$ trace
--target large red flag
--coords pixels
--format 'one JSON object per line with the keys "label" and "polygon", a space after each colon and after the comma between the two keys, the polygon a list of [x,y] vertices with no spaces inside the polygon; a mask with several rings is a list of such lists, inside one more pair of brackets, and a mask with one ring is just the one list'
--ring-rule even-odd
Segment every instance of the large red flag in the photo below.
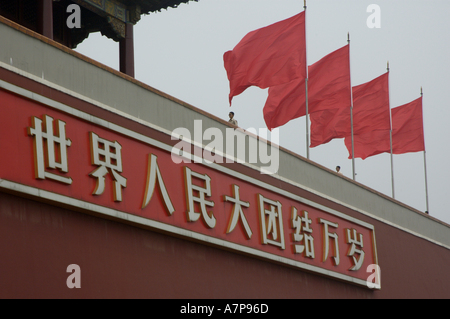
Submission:
{"label": "large red flag", "polygon": [[[389,95],[388,72],[371,81],[352,88],[353,96],[353,130],[355,135],[376,130],[390,130]],[[310,118],[311,122],[311,147],[327,143],[333,139],[338,138],[345,138],[351,135],[351,116],[350,107],[333,110],[327,110],[320,112],[311,114]]]}
{"label": "large red flag", "polygon": [[422,97],[421,97],[407,104],[392,109],[392,117],[393,121],[392,125],[393,135],[393,154],[401,154],[411,152],[425,151],[423,123],[422,102]]}
{"label": "large red flag", "polygon": [[229,100],[231,105],[232,98],[241,93],[247,88],[251,86],[257,86],[261,88],[265,88],[286,83],[298,78],[306,78],[306,52],[305,29],[305,12],[301,12],[295,16],[249,33],[240,41],[232,51],[225,52],[224,57],[224,64],[230,84],[230,89]]}
{"label": "large red flag", "polygon": [[[350,107],[350,88],[349,45],[346,45],[322,58],[322,59],[308,67],[308,113],[312,113],[332,109]],[[269,88],[269,94],[263,111],[266,124],[269,129],[281,126],[293,119],[306,115],[306,92],[304,79],[298,79],[289,83]]]}
{"label": "large red flag", "polygon": [[[402,154],[410,152],[425,151],[423,128],[422,96],[414,101],[392,109],[392,148],[393,154]],[[354,144],[355,158],[362,158],[362,159],[382,153],[390,153],[390,136],[389,131],[381,130],[366,133],[354,136]],[[345,137],[345,143],[349,153],[349,158],[351,158],[351,138]]]}
{"label": "large red flag", "polygon": [[390,117],[389,94],[389,71],[371,81],[354,87],[353,90],[353,129],[354,135],[376,130],[390,130]]}

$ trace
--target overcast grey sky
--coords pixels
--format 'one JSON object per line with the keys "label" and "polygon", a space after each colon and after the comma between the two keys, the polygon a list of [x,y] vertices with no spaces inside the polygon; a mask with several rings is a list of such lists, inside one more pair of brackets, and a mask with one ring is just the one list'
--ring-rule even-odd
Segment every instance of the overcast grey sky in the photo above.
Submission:
{"label": "overcast grey sky", "polygon": [[[352,86],[367,82],[386,72],[387,60],[390,64],[390,99],[391,109],[420,97],[420,87],[423,87],[425,142],[426,148],[430,215],[450,224],[450,215],[447,202],[450,192],[450,170],[447,163],[450,152],[450,88],[450,18],[450,0],[371,0],[308,0],[307,5],[306,24],[308,65],[313,63],[347,43],[347,33],[350,33],[351,76]],[[231,49],[249,32],[295,15],[303,10],[303,0],[201,0],[142,17],[134,29],[135,57],[135,76],[138,80],[223,119],[227,119],[229,110],[234,111],[241,128],[265,128],[262,110],[267,96],[267,90],[252,87],[233,99],[232,108],[228,103],[229,84],[223,64],[223,53]],[[423,152],[394,155],[395,196],[397,200],[422,211],[426,210]],[[357,181],[387,195],[392,195],[390,154],[380,154],[365,160],[355,159]],[[352,165],[342,138],[310,149],[310,159],[330,169],[340,164],[344,175],[352,177]],[[90,36],[75,50],[118,70],[119,59],[118,44],[96,33]],[[304,117],[293,120],[280,128],[280,146],[306,157],[306,125]],[[366,10],[371,3],[380,6],[381,28],[369,28],[366,22],[371,13]]]}

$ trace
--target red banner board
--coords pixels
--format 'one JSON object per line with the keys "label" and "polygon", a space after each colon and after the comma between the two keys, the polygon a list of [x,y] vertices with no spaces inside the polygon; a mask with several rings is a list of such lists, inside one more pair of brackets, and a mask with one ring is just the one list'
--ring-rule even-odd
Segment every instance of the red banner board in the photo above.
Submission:
{"label": "red banner board", "polygon": [[33,94],[22,96],[23,88],[12,92],[0,88],[0,189],[6,189],[63,205],[92,212],[178,236],[261,258],[365,286],[369,274],[366,267],[377,263],[375,236],[373,225],[319,204],[240,172],[229,165],[183,162],[177,164],[172,159],[171,146],[126,128],[88,114],[64,104]]}

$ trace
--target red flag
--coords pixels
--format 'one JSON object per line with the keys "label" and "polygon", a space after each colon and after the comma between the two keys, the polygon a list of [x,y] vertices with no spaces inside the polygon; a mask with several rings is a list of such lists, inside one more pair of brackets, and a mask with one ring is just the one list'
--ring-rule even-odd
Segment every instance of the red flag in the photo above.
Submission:
{"label": "red flag", "polygon": [[311,129],[310,147],[315,147],[322,144],[326,144],[333,139],[338,138],[343,138],[346,136],[351,135],[350,107],[345,107],[347,108],[325,110],[321,112],[314,113],[310,115],[311,126],[310,131]]}
{"label": "red flag", "polygon": [[407,104],[392,109],[393,151],[394,154],[401,154],[409,152],[425,151],[423,123],[422,102],[422,97],[421,97]]}
{"label": "red flag", "polygon": [[[422,96],[414,101],[392,109],[392,146],[393,154],[401,154],[411,152],[425,151],[423,128]],[[354,144],[355,158],[362,158],[362,159],[382,153],[390,153],[390,136],[389,131],[381,130],[366,133],[354,136]],[[349,158],[351,158],[351,138],[345,137],[345,143],[349,153]]]}
{"label": "red flag", "polygon": [[286,83],[298,78],[306,78],[306,52],[305,29],[305,12],[301,12],[295,16],[249,33],[240,41],[232,51],[225,52],[224,57],[224,64],[230,84],[230,92],[229,97],[230,105],[233,97],[240,94],[247,88],[251,86],[257,86],[261,88],[265,88]]}
{"label": "red flag", "polygon": [[353,129],[354,135],[356,135],[375,130],[390,130],[390,118],[389,95],[389,86],[388,82],[389,76],[388,72],[371,81],[353,88]]}
{"label": "red flag", "polygon": [[[308,67],[308,113],[312,113],[332,109],[350,107],[350,78],[349,55],[349,44],[321,58],[322,59]],[[269,94],[263,111],[266,124],[269,129],[281,126],[293,119],[306,115],[306,100],[305,79],[298,79],[289,83],[269,88]]]}
{"label": "red flag", "polygon": [[[387,152],[390,153],[390,130],[378,130],[364,133],[359,135],[354,135],[354,152],[355,158],[362,158],[363,160],[368,157]],[[352,157],[352,150],[351,137],[346,137],[344,141],[346,146],[349,153],[349,159],[353,158]]]}
{"label": "red flag", "polygon": [[[352,88],[353,96],[353,125],[354,135],[358,135],[375,130],[390,130],[388,72],[371,81]],[[310,118],[311,122],[311,148],[326,143],[335,138],[345,138],[351,135],[351,117],[350,108],[341,108],[336,110],[327,110],[320,112],[311,114]]]}
{"label": "red flag", "polygon": [[306,92],[305,79],[298,79],[290,82],[286,84],[270,87],[268,91],[268,96],[263,111],[264,118],[266,125],[269,130],[283,125],[293,119],[306,115],[306,106],[305,102],[306,96]]}

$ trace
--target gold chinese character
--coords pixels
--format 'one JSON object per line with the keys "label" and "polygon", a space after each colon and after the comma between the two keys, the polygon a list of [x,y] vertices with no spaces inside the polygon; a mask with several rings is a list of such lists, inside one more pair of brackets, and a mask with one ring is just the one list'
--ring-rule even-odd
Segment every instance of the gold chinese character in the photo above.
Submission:
{"label": "gold chinese character", "polygon": [[[212,212],[208,214],[206,206],[213,207],[215,206],[213,201],[206,200],[206,196],[209,197],[211,196],[211,179],[208,175],[204,175],[197,173],[193,171],[187,167],[184,167],[185,175],[185,185],[186,197],[188,206],[187,215],[188,221],[197,221],[201,215],[206,225],[210,228],[214,228],[216,224],[216,220]],[[205,186],[198,186],[193,183],[193,178],[202,182]],[[198,203],[200,207],[200,212],[196,212],[194,203]],[[194,196],[194,190],[198,195],[199,196]]]}
{"label": "gold chinese character", "polygon": [[[363,246],[363,238],[362,234],[359,234],[359,241],[357,238],[357,233],[356,229],[352,229],[353,238],[350,233],[350,229],[346,229],[346,242],[351,245],[351,246],[347,255],[348,256],[352,257],[353,263],[354,261],[354,266],[349,269],[349,270],[356,271],[360,269],[362,265],[364,260],[365,252],[362,250]],[[359,254],[360,255],[359,260],[355,257],[355,253]],[[360,247],[361,249],[356,248],[356,246]]]}
{"label": "gold chinese character", "polygon": [[114,201],[122,201],[122,187],[126,187],[127,179],[120,175],[122,171],[121,145],[116,141],[112,142],[101,138],[96,134],[90,131],[91,159],[91,163],[100,167],[88,174],[97,178],[97,185],[92,195],[99,195],[103,193],[105,188],[105,174],[111,173],[114,183]]}
{"label": "gold chinese character", "polygon": [[[68,166],[67,149],[71,144],[71,139],[66,139],[65,130],[65,122],[58,120],[56,122],[56,134],[54,134],[53,123],[53,118],[47,115],[44,115],[44,121],[36,117],[32,117],[32,126],[27,128],[27,132],[29,136],[34,136],[34,149],[35,171],[35,177],[38,179],[44,179],[48,178],[67,184],[72,184],[72,178],[59,175],[46,171],[46,167],[52,169],[57,169],[64,173],[68,173]],[[59,157],[59,163],[57,160]]]}
{"label": "gold chinese character", "polygon": [[329,226],[335,228],[339,227],[337,223],[333,223],[329,221],[319,218],[319,222],[323,224],[323,239],[324,245],[323,262],[324,260],[325,262],[328,257],[329,247],[329,241],[330,239],[334,240],[334,252],[333,261],[336,266],[339,265],[340,261],[339,255],[338,236],[336,233],[330,233],[329,230]]}
{"label": "gold chinese character", "polygon": [[149,154],[147,175],[147,179],[145,192],[144,199],[142,206],[143,209],[147,206],[151,199],[157,182],[158,182],[159,190],[164,202],[166,209],[171,216],[174,212],[174,208],[171,201],[163,180],[159,167],[157,163],[157,156],[153,155],[154,154]]}
{"label": "gold chinese character", "polygon": [[237,223],[240,218],[242,224],[244,227],[246,233],[247,239],[251,239],[252,233],[244,214],[242,210],[242,206],[247,207],[247,209],[250,205],[249,202],[240,201],[239,186],[233,184],[233,197],[228,196],[224,196],[224,200],[230,202],[234,203],[234,209],[229,222],[227,230],[227,233],[230,233],[234,229]]}
{"label": "gold chinese character", "polygon": [[[284,234],[283,230],[282,207],[281,203],[279,201],[275,201],[265,198],[260,194],[258,194],[258,198],[259,212],[260,222],[262,241],[263,244],[271,244],[277,246],[282,249],[285,249]],[[267,205],[269,209],[265,206]],[[270,234],[271,240],[269,237]]]}
{"label": "gold chinese character", "polygon": [[[314,239],[312,235],[312,229],[310,228],[311,220],[308,216],[308,211],[302,211],[303,217],[298,215],[296,207],[292,207],[291,214],[291,219],[292,227],[297,231],[293,234],[293,238],[295,242],[299,242],[304,241],[303,245],[297,244],[294,245],[294,252],[300,254],[304,252],[306,257],[315,258],[314,245]],[[300,233],[303,232],[303,234]]]}

